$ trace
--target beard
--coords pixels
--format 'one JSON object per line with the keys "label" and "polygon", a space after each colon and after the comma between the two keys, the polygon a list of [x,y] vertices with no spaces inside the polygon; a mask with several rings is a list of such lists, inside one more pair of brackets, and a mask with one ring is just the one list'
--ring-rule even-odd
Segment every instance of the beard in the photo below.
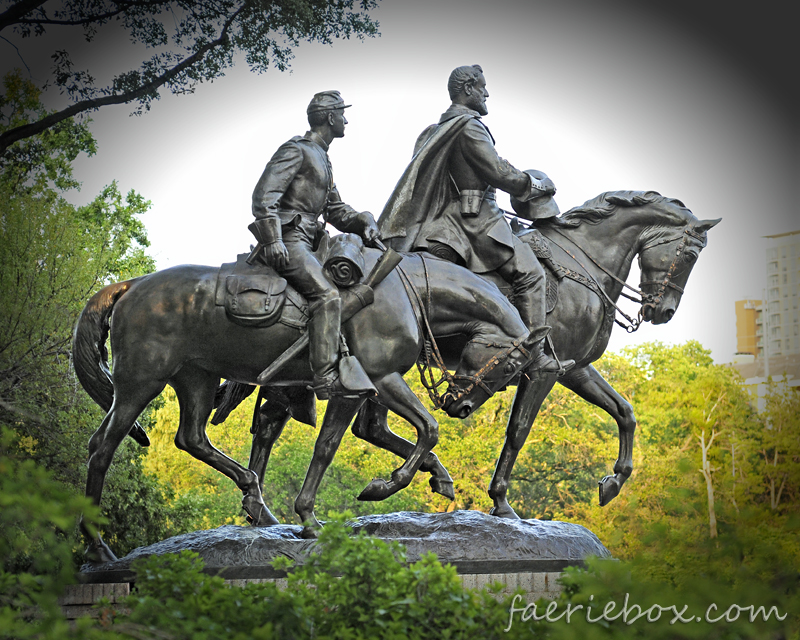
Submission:
{"label": "beard", "polygon": [[482,116],[488,115],[488,107],[487,109],[485,98],[474,94],[469,97],[468,102],[466,106],[471,109],[477,112]]}

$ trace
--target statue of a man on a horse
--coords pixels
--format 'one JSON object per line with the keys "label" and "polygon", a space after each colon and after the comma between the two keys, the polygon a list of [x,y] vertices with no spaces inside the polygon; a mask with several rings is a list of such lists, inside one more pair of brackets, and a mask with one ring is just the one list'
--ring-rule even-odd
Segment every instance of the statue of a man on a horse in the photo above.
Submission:
{"label": "statue of a man on a horse", "polygon": [[[167,384],[175,388],[182,410],[175,444],[230,477],[243,492],[243,507],[253,525],[277,524],[262,498],[264,471],[271,448],[289,417],[315,423],[314,394],[329,401],[309,470],[295,508],[311,537],[318,525],[313,510],[317,488],[352,418],[354,434],[400,455],[405,460],[388,481],[376,479],[361,493],[361,499],[382,499],[407,486],[419,469],[432,474],[432,490],[453,497],[452,481],[432,451],[438,436],[438,424],[401,377],[416,363],[421,363],[432,399],[451,416],[465,418],[498,390],[518,380],[519,388],[509,420],[507,440],[490,489],[498,516],[516,517],[505,496],[512,465],[542,401],[557,380],[614,415],[620,425],[620,454],[614,474],[601,482],[601,503],[614,497],[631,470],[632,412],[590,365],[605,349],[619,296],[633,258],[638,254],[643,272],[640,320],[665,321],[671,317],[711,222],[698,221],[680,202],[649,193],[604,194],[539,231],[512,232],[494,198],[495,187],[509,192],[516,211],[528,220],[555,214],[552,182],[539,172],[520,172],[496,155],[492,136],[478,118],[485,114],[486,82],[479,67],[461,67],[451,74],[451,109],[420,137],[415,154],[377,225],[371,215],[343,204],[334,185],[326,147],[344,132],[346,106],[337,91],[317,94],[307,109],[311,131],[282,145],[266,167],[253,195],[255,249],[222,268],[184,265],[104,288],[89,301],[75,328],[74,367],[83,386],[108,414],[90,442],[87,494],[99,504],[105,475],[117,447],[128,433],[144,444],[146,437],[134,421]],[[219,398],[219,379],[228,380],[228,393],[239,401],[258,384],[265,402],[254,420],[254,445],[248,470],[215,449],[205,434],[206,423]],[[385,420],[389,410],[408,420],[418,430],[415,444],[391,433]],[[545,273],[540,260],[558,275],[560,304],[549,310],[545,295]],[[101,563],[115,557],[99,536],[91,537],[86,558]],[[346,233],[332,240],[320,230],[327,221]],[[113,374],[107,367],[105,340],[110,336],[114,360]],[[395,248],[381,245],[378,228]],[[626,216],[614,216],[618,207],[630,207]]]}

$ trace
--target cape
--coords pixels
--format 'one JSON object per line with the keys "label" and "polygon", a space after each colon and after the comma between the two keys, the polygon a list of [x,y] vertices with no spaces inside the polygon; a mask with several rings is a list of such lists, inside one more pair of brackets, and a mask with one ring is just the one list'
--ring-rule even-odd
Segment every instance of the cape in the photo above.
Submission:
{"label": "cape", "polygon": [[421,227],[428,217],[439,212],[447,204],[450,186],[447,175],[447,168],[449,153],[459,133],[474,116],[464,114],[428,128],[421,134],[416,143],[414,156],[395,187],[378,220],[378,227],[385,244],[398,251],[412,251]]}

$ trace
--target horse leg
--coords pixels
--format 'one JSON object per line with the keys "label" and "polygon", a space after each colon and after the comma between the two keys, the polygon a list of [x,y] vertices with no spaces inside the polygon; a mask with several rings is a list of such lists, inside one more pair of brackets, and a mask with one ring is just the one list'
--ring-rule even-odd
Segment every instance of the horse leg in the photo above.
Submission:
{"label": "horse leg", "polygon": [[358,500],[382,500],[408,486],[426,458],[438,441],[438,423],[421,403],[399,373],[391,373],[375,383],[381,404],[412,424],[417,431],[418,439],[402,466],[394,471],[389,482],[379,478],[374,479],[358,496]]}
{"label": "horse leg", "polygon": [[253,438],[248,468],[256,473],[262,495],[264,490],[264,477],[267,464],[274,444],[280,436],[291,416],[290,409],[275,402],[267,401],[261,406],[255,419]]}
{"label": "horse leg", "polygon": [[210,442],[206,433],[206,424],[213,408],[214,397],[218,381],[216,377],[196,369],[189,371],[183,370],[171,383],[175,389],[180,408],[180,422],[175,438],[176,446],[232,479],[237,485],[244,495],[242,502],[243,508],[250,517],[254,526],[265,526],[278,524],[277,520],[269,511],[263,501],[256,473],[247,469],[215,448]]}
{"label": "horse leg", "polygon": [[[352,432],[359,438],[388,451],[404,459],[410,456],[414,448],[414,444],[391,431],[388,425],[388,408],[368,400],[360,410],[352,427]],[[455,498],[452,479],[446,469],[441,463],[435,453],[429,451],[419,470],[432,474],[429,483],[433,492],[453,500]]]}
{"label": "horse leg", "polygon": [[619,434],[619,453],[613,468],[615,475],[607,475],[599,481],[599,504],[603,507],[618,495],[624,482],[630,477],[633,469],[632,454],[636,422],[632,406],[601,376],[592,365],[572,371],[558,381],[587,401],[602,409],[617,422]]}
{"label": "horse leg", "polygon": [[[147,405],[151,401],[163,390],[165,384],[154,381],[135,381],[118,380],[123,376],[116,376],[113,404],[101,425],[90,439],[86,494],[96,505],[100,505],[105,478],[115,452],[137,418]],[[113,561],[117,559],[98,532],[90,532],[81,518],[80,527],[88,542],[85,557],[88,563],[97,564]]]}
{"label": "horse leg", "polygon": [[491,481],[488,493],[494,504],[489,514],[510,519],[520,519],[507,500],[507,492],[513,467],[520,451],[525,443],[542,403],[556,382],[556,375],[539,374],[530,377],[522,375],[513,402],[506,429],[506,438]]}
{"label": "horse leg", "polygon": [[315,500],[322,478],[333,459],[348,426],[364,401],[362,398],[335,397],[329,400],[321,428],[315,444],[313,455],[306,474],[302,488],[295,501],[294,508],[304,526],[300,537],[307,538],[316,538],[318,529],[322,527],[314,513]]}

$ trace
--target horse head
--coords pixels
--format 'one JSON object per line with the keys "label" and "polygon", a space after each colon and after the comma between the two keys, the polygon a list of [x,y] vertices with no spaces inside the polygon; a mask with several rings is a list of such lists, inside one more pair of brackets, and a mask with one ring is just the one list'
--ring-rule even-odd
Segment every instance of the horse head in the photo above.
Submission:
{"label": "horse head", "polygon": [[509,342],[487,340],[484,336],[471,339],[464,348],[454,375],[447,375],[448,388],[438,404],[450,417],[465,419],[484,404],[493,394],[506,386],[531,360],[532,346],[542,338],[538,335],[531,334]]}
{"label": "horse head", "polygon": [[640,289],[642,293],[642,306],[639,313],[640,319],[657,325],[669,322],[676,312],[687,281],[695,264],[700,252],[707,245],[707,231],[719,223],[721,219],[709,220],[698,220],[677,200],[666,201],[676,208],[679,218],[678,227],[654,227],[643,238],[638,254],[639,267],[641,272]]}

